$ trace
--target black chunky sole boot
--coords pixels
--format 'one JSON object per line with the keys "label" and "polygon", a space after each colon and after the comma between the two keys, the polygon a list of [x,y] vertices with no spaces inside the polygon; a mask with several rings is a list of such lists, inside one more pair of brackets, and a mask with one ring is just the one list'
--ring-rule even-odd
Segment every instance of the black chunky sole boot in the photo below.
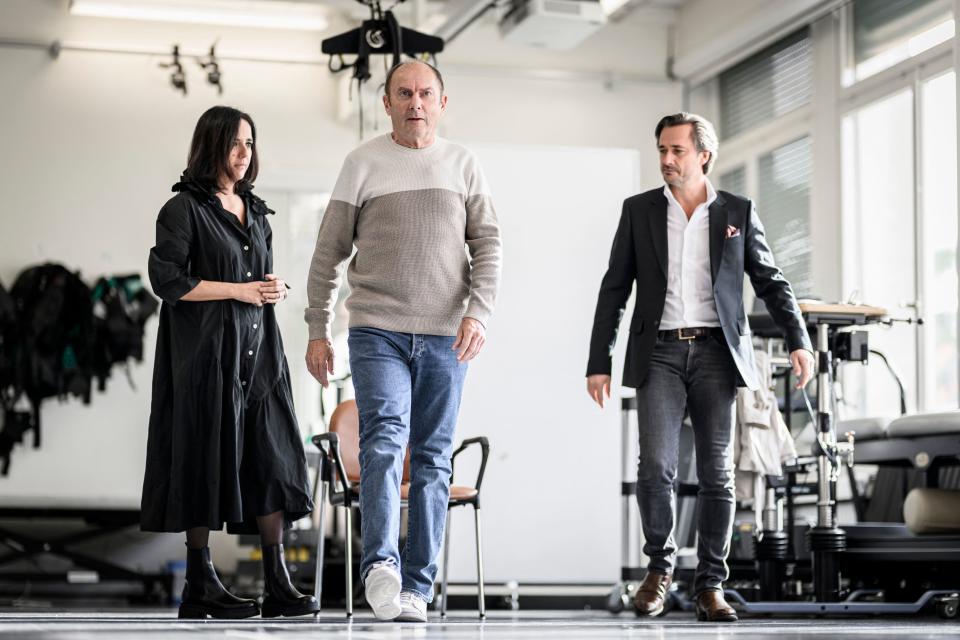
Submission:
{"label": "black chunky sole boot", "polygon": [[258,615],[260,610],[255,600],[239,598],[228,592],[219,579],[211,561],[208,546],[201,549],[187,549],[187,564],[186,581],[178,614],[179,619],[204,619],[208,617],[220,619],[242,619]]}
{"label": "black chunky sole boot", "polygon": [[262,557],[264,572],[264,592],[262,600],[261,613],[263,618],[290,617],[312,614],[320,611],[320,605],[313,596],[302,594],[293,586],[284,559],[283,544],[262,546]]}
{"label": "black chunky sole boot", "polygon": [[251,606],[244,608],[236,608],[230,607],[226,608],[207,605],[181,603],[178,614],[178,619],[204,619],[208,618],[221,619],[243,619],[253,617],[261,613],[254,600]]}

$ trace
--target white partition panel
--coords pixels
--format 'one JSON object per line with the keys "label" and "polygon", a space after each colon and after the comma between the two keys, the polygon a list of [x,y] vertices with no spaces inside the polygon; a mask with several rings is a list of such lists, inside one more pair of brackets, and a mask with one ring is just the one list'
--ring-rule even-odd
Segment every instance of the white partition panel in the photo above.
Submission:
{"label": "white partition panel", "polygon": [[[458,439],[483,434],[491,440],[491,454],[482,491],[486,579],[491,582],[615,582],[619,575],[620,483],[619,384],[625,340],[619,340],[614,363],[615,397],[603,412],[590,402],[584,387],[589,339],[599,283],[605,270],[623,199],[639,191],[639,153],[631,150],[548,147],[475,146],[493,194],[504,238],[504,269],[501,289],[483,353],[468,373],[458,429]],[[471,581],[475,575],[472,513],[468,508],[455,510],[452,524],[450,581]],[[478,454],[464,454],[454,473],[457,485],[473,482]]]}

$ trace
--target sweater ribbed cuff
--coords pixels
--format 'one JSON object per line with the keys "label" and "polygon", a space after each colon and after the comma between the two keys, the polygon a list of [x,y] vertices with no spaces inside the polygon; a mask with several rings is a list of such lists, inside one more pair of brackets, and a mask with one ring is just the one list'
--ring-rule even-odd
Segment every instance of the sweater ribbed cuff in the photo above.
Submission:
{"label": "sweater ribbed cuff", "polygon": [[310,341],[320,339],[331,340],[332,333],[331,326],[328,315],[316,309],[307,308],[305,311],[305,320],[308,326],[308,337]]}

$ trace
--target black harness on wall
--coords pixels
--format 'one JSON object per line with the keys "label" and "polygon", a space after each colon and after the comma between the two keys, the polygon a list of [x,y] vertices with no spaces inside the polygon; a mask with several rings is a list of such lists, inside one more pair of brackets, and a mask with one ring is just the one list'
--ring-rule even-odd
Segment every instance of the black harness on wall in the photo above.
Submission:
{"label": "black harness on wall", "polygon": [[[159,302],[144,289],[139,275],[126,275],[99,279],[93,291],[81,280],[80,275],[58,264],[48,263],[26,269],[18,275],[9,295],[0,286],[0,399],[3,423],[0,429],[0,474],[7,475],[10,463],[10,453],[28,431],[33,431],[33,447],[38,448],[41,443],[41,403],[48,398],[80,397],[87,405],[91,400],[92,378],[99,378],[98,388],[103,392],[111,367],[129,359],[142,360],[144,327],[147,319],[156,312]],[[22,397],[30,402],[30,411],[20,411],[15,408]]]}

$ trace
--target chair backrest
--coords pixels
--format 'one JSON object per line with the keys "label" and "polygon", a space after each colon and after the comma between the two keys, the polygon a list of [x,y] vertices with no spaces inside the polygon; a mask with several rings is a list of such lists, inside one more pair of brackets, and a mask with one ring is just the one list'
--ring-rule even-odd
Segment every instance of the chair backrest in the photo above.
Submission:
{"label": "chair backrest", "polygon": [[[348,479],[353,483],[360,482],[359,441],[359,414],[355,400],[351,399],[340,403],[332,414],[329,425],[329,431],[338,434],[340,442],[340,453]],[[404,461],[403,477],[402,481],[405,483],[409,482],[410,470],[409,449],[407,449]]]}

